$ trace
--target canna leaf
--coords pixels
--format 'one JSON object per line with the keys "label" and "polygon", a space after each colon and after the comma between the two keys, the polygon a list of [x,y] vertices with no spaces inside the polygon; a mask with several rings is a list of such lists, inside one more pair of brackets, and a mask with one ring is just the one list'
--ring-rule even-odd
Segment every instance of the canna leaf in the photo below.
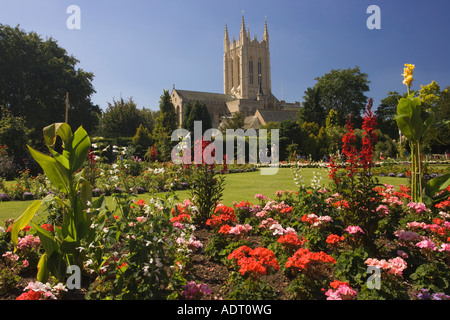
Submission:
{"label": "canna leaf", "polygon": [[37,200],[35,201],[29,205],[25,212],[17,219],[12,227],[11,234],[11,240],[13,243],[15,248],[14,251],[16,251],[16,247],[18,242],[18,233],[25,227],[26,227],[31,220],[34,216],[37,211],[40,207],[42,202],[41,200]]}
{"label": "canna leaf", "polygon": [[68,170],[59,162],[50,156],[44,154],[34,149],[29,146],[27,146],[32,156],[38,163],[42,168],[44,172],[53,185],[61,191],[67,194],[69,193],[69,186],[70,182]]}

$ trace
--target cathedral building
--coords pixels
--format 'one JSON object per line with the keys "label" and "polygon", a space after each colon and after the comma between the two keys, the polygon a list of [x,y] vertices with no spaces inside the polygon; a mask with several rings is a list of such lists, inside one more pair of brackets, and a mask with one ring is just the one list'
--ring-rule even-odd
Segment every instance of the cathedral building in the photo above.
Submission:
{"label": "cathedral building", "polygon": [[214,128],[218,128],[223,120],[230,117],[236,112],[241,112],[246,116],[244,129],[252,128],[257,129],[268,122],[274,121],[279,122],[289,118],[296,119],[297,112],[300,107],[300,102],[288,103],[283,100],[278,100],[271,92],[271,75],[268,26],[265,20],[263,37],[260,42],[256,36],[251,40],[250,32],[245,26],[244,16],[242,18],[241,28],[238,41],[234,38],[230,41],[227,25],[225,25],[223,67],[224,94],[216,93],[183,90],[174,88],[171,93],[171,99],[176,111],[179,127],[183,121],[184,112],[187,104],[194,104],[196,100],[207,106],[211,119]]}

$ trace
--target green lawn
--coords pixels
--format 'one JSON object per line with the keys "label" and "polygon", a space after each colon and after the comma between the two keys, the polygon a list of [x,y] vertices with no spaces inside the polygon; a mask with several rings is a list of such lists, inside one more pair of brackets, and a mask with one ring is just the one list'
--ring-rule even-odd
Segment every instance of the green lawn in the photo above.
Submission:
{"label": "green lawn", "polygon": [[[223,199],[224,205],[232,206],[234,200],[239,202],[243,200],[254,201],[255,194],[263,194],[268,197],[275,198],[275,192],[278,190],[292,190],[297,191],[291,170],[287,168],[280,168],[277,174],[273,175],[261,175],[259,171],[251,172],[229,174],[225,176],[225,189]],[[9,201],[7,202],[0,202],[0,226],[4,226],[4,219],[15,218],[20,216],[33,201]],[[301,172],[305,184],[309,185],[311,180],[314,176],[314,172],[320,172],[323,178],[322,183],[328,183],[327,171],[323,169],[304,168]],[[403,178],[379,177],[380,183],[386,183],[391,184],[398,188],[399,184],[406,184],[407,180]],[[176,191],[176,193],[180,201],[190,197],[190,190]],[[45,213],[42,207],[33,220],[39,222],[45,218]],[[151,196],[150,193],[136,196],[145,200],[149,200]],[[107,197],[107,204],[113,204],[112,197]]]}

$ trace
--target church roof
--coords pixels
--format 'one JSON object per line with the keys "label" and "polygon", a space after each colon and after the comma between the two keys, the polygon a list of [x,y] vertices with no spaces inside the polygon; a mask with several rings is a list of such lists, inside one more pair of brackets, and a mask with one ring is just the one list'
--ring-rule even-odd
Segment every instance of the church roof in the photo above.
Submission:
{"label": "church roof", "polygon": [[280,122],[289,119],[296,120],[297,118],[297,110],[267,110],[259,109],[256,111],[256,115],[260,118],[261,123],[264,125],[269,122]]}
{"label": "church roof", "polygon": [[244,125],[243,129],[247,130],[248,129],[259,129],[261,123],[258,117],[256,116],[247,116],[244,121]]}
{"label": "church roof", "polygon": [[185,90],[175,89],[175,90],[178,94],[180,96],[185,99],[195,101],[211,101],[224,102],[224,103],[232,101],[238,99],[233,95],[229,94],[225,94],[206,92],[195,91]]}

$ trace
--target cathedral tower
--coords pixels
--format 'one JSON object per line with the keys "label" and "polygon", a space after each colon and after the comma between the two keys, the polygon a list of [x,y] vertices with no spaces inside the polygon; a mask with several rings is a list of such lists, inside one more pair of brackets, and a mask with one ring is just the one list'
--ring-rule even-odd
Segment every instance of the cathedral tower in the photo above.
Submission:
{"label": "cathedral tower", "polygon": [[241,28],[238,41],[234,39],[230,41],[227,25],[225,25],[224,48],[224,94],[231,94],[240,99],[258,99],[271,93],[271,75],[270,66],[269,37],[267,25],[267,21],[265,21],[263,37],[261,41],[258,41],[256,34],[252,40],[250,34],[250,30],[245,27],[244,17],[242,16]]}

